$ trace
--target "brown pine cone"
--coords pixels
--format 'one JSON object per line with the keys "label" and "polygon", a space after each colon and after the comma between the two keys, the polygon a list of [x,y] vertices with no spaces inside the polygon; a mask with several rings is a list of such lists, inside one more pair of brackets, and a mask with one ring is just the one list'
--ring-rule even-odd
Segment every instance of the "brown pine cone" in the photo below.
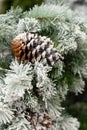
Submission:
{"label": "brown pine cone", "polygon": [[30,122],[32,129],[39,130],[47,130],[51,127],[52,123],[51,119],[47,113],[39,113],[27,112],[26,116],[25,116],[28,121]]}
{"label": "brown pine cone", "polygon": [[53,65],[58,61],[62,59],[62,57],[57,51],[54,47],[53,49],[53,42],[50,40],[51,39],[44,36],[39,36],[38,34],[28,33],[23,33],[21,34],[20,34],[16,37],[13,39],[11,46],[12,44],[12,50],[14,57],[18,60],[25,62],[29,62],[34,63],[36,61],[40,61],[38,62],[43,61],[41,62],[45,65],[49,64],[47,65]]}

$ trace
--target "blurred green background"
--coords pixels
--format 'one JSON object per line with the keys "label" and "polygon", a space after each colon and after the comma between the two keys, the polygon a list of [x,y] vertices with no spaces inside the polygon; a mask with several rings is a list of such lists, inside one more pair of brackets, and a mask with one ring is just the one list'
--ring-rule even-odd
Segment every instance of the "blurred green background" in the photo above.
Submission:
{"label": "blurred green background", "polygon": [[73,104],[68,108],[68,112],[74,116],[77,117],[81,124],[80,130],[87,130],[87,103],[82,102],[84,103],[80,102],[76,102],[78,103]]}
{"label": "blurred green background", "polygon": [[1,13],[5,13],[6,11],[10,9],[11,6],[15,7],[14,8],[18,6],[19,6],[24,10],[29,10],[29,8],[32,8],[35,4],[40,5],[42,2],[42,0],[23,0],[25,1],[21,0],[0,0],[0,6],[1,4],[0,9]]}
{"label": "blurred green background", "polygon": [[[63,102],[64,105],[66,105],[67,111],[69,113],[75,117],[77,117],[81,124],[80,130],[87,130],[87,88],[86,86],[84,93],[81,95],[76,96],[75,94],[71,93],[70,92],[67,96],[67,98],[66,102]],[[23,0],[25,1],[19,0],[0,0],[0,13],[4,13],[8,10],[9,10],[11,6],[15,7],[19,6],[24,10],[28,10],[34,6],[35,4],[40,5],[42,2],[42,0]]]}
{"label": "blurred green background", "polygon": [[66,106],[67,110],[68,113],[72,115],[74,116],[72,117],[77,117],[80,123],[80,129],[78,130],[87,130],[87,80],[86,83],[85,89],[83,93],[84,94],[80,94],[76,96],[74,93],[68,93],[67,98],[68,99],[64,102],[63,103],[64,106]]}

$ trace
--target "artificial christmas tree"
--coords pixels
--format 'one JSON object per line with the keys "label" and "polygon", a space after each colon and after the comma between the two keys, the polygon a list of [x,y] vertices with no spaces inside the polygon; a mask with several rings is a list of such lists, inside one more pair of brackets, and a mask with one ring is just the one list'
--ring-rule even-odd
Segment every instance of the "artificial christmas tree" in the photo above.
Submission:
{"label": "artificial christmas tree", "polygon": [[[69,91],[73,91],[77,94],[83,92],[85,83],[83,79],[87,76],[87,30],[86,25],[82,22],[78,16],[77,16],[69,9],[65,5],[61,5],[63,6],[47,3],[49,4],[43,4],[40,6],[36,6],[29,11],[23,12],[20,8],[14,9],[16,10],[12,9],[5,14],[0,15],[0,60],[1,60],[0,67],[1,74],[0,81],[0,129],[3,130],[78,130],[79,126],[79,123],[76,118],[74,118],[67,114],[67,113],[62,105],[62,101],[64,100],[66,95]],[[43,59],[49,59],[49,63],[43,64]],[[41,57],[41,60],[38,60],[38,56],[36,56],[34,52],[38,52],[37,54]],[[29,55],[29,51],[33,55],[32,59]],[[2,53],[5,52],[5,55]],[[33,61],[33,57],[34,59],[34,63]],[[40,56],[39,54],[40,50]]]}

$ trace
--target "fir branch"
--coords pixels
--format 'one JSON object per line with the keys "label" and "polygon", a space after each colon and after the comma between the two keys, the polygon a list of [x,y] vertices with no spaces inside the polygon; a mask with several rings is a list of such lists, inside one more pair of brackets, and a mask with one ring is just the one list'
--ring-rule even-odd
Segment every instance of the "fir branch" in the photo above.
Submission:
{"label": "fir branch", "polygon": [[42,99],[45,103],[46,109],[47,107],[47,100],[49,99],[56,94],[56,90],[54,86],[55,86],[49,78],[48,79],[47,72],[50,71],[51,68],[47,67],[44,67],[43,64],[36,62],[35,65],[34,69],[36,74],[36,78],[37,76],[36,80],[37,80],[36,86],[38,90],[40,96],[42,96]]}
{"label": "fir branch", "polygon": [[5,103],[0,102],[0,123],[4,124],[9,123],[11,122],[13,117],[13,113],[8,106],[9,105],[3,104]]}
{"label": "fir branch", "polygon": [[60,98],[58,94],[55,94],[57,95],[53,97],[48,103],[48,112],[52,119],[55,120],[58,118],[60,118],[61,114],[64,109],[65,108],[61,107],[61,102]]}
{"label": "fir branch", "polygon": [[43,18],[48,19],[46,18],[50,19],[48,18],[53,18],[53,19],[58,16],[64,16],[65,13],[69,14],[71,12],[67,11],[67,7],[63,5],[63,6],[60,7],[59,5],[48,5],[50,6],[42,4],[41,6],[37,6],[37,5],[31,10],[28,12],[24,13],[24,18],[25,16],[28,17],[33,17],[34,18],[45,19]]}
{"label": "fir branch", "polygon": [[73,80],[73,84],[71,86],[71,91],[73,91],[77,96],[79,92],[81,94],[82,94],[84,90],[85,86],[85,82],[81,79],[83,78],[76,78],[74,79]]}
{"label": "fir branch", "polygon": [[4,80],[6,85],[5,90],[6,88],[5,98],[8,102],[17,100],[19,99],[24,95],[25,91],[26,90],[30,90],[28,91],[32,90],[33,87],[31,83],[33,77],[32,76],[32,69],[30,64],[23,65],[22,62],[20,65],[17,61],[13,61],[10,66],[10,69],[6,75],[6,78]]}
{"label": "fir branch", "polygon": [[33,33],[40,31],[40,25],[38,21],[34,18],[23,18],[25,19],[20,19],[18,24],[17,27],[17,31],[18,33],[31,32],[35,32]]}
{"label": "fir branch", "polygon": [[25,104],[26,104],[26,108],[31,110],[35,112],[38,112],[40,108],[40,104],[38,103],[38,99],[35,95],[30,93],[27,91],[26,91],[23,98],[22,99]]}
{"label": "fir branch", "polygon": [[21,17],[21,12],[23,11],[19,8],[16,8],[14,11],[13,7],[10,11],[5,14],[1,14],[0,17],[0,52],[3,50],[10,50],[10,44],[12,40],[17,33],[15,30],[16,30],[17,22],[18,22],[20,17]]}
{"label": "fir branch", "polygon": [[80,125],[77,119],[66,115],[65,116],[61,116],[58,121],[58,125],[59,123],[58,128],[60,130],[79,130],[77,129],[81,126]]}
{"label": "fir branch", "polygon": [[56,4],[54,5],[60,4],[60,5],[64,4],[67,0],[46,0],[46,2],[44,3],[51,4]]}
{"label": "fir branch", "polygon": [[26,115],[22,114],[19,116],[14,120],[13,121],[12,125],[8,125],[10,126],[5,130],[28,130],[32,129],[30,124],[27,120],[26,118],[25,120],[25,116]]}

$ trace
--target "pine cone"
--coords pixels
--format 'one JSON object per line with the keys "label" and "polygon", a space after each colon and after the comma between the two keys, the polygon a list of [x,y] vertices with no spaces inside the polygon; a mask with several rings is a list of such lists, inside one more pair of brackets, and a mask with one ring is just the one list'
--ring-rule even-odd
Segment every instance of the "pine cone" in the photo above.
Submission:
{"label": "pine cone", "polygon": [[51,119],[47,113],[39,113],[27,112],[26,117],[25,115],[26,118],[30,123],[32,129],[39,130],[47,130],[51,127],[52,123]]}
{"label": "pine cone", "polygon": [[44,36],[39,36],[38,34],[26,33],[21,33],[23,34],[19,34],[16,38],[13,39],[12,44],[12,48],[13,54],[17,59],[18,60],[25,62],[29,62],[34,63],[36,60],[40,62],[41,60],[43,64],[45,65],[49,64],[47,65],[52,65],[54,64],[61,59],[62,59],[62,57],[57,51],[54,47],[53,49],[53,42],[50,40],[51,39]]}

